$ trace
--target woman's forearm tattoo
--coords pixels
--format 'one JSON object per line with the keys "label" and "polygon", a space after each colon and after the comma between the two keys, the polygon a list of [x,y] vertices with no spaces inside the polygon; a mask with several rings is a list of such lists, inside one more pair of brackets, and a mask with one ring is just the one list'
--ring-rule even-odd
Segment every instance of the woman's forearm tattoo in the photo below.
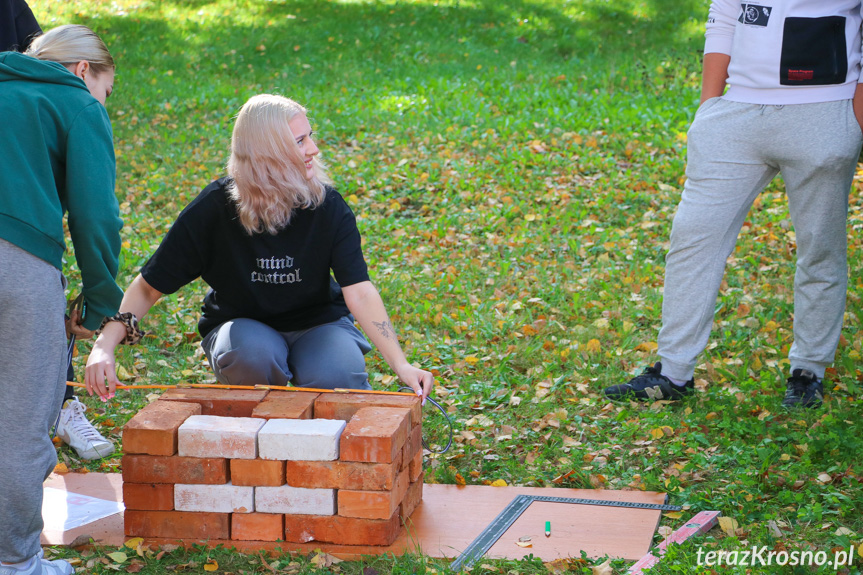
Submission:
{"label": "woman's forearm tattoo", "polygon": [[397,339],[397,335],[391,322],[387,321],[383,322],[372,322],[378,330],[383,337],[387,339]]}

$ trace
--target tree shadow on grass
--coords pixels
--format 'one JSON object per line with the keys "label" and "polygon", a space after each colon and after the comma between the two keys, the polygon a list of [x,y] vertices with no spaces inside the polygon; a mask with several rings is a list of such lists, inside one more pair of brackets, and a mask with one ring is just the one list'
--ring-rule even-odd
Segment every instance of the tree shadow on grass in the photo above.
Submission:
{"label": "tree shadow on grass", "polygon": [[[142,126],[129,124],[129,118],[150,119],[149,132],[157,132],[162,143],[182,148],[197,135],[209,146],[225,147],[234,115],[250,94],[275,91],[301,100],[344,135],[392,123],[394,129],[415,130],[418,138],[453,125],[471,126],[494,117],[494,127],[508,133],[531,131],[538,121],[586,131],[597,118],[612,117],[636,93],[665,98],[672,78],[655,78],[654,71],[667,59],[684,59],[671,74],[696,67],[702,45],[700,25],[706,9],[694,0],[682,0],[670,11],[655,0],[548,2],[478,0],[444,5],[411,2],[259,1],[237,4],[229,0],[186,2],[161,0],[158,4],[120,14],[108,10],[83,20],[103,35],[118,61],[118,90],[108,109],[113,115],[122,110],[125,117],[115,125],[119,138],[131,139]],[[643,120],[645,127],[662,125],[665,119],[653,117]],[[638,104],[655,116],[653,102]]]}
{"label": "tree shadow on grass", "polygon": [[[248,3],[249,10],[258,16],[253,23],[233,16],[237,11],[230,3],[199,1],[190,9],[187,1],[173,3],[163,0],[156,7],[120,16],[104,13],[90,22],[105,35],[120,61],[120,73],[133,80],[135,89],[152,84],[163,90],[176,79],[200,92],[226,93],[225,85],[240,88],[271,83],[277,77],[289,83],[338,89],[346,85],[374,91],[376,86],[398,86],[417,82],[464,81],[492,70],[518,69],[543,73],[603,77],[610,68],[628,68],[640,62],[652,62],[666,54],[683,51],[697,55],[702,40],[693,31],[693,19],[702,20],[700,1],[682,0],[671,11],[656,1],[621,0],[612,4],[598,0],[586,0],[576,3],[479,0],[452,5],[368,2],[298,1]],[[218,18],[202,13],[222,12]],[[187,14],[178,19],[172,13]]]}

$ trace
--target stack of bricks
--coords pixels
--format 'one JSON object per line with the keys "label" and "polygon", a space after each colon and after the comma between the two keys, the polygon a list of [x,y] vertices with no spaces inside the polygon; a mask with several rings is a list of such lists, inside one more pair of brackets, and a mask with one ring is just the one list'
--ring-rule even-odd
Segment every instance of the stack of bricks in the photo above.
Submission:
{"label": "stack of bricks", "polygon": [[125,535],[186,540],[282,541],[296,543],[318,542],[345,545],[391,545],[407,519],[421,501],[423,481],[420,399],[405,395],[252,390],[171,389],[134,416],[123,429],[123,496],[125,507]]}

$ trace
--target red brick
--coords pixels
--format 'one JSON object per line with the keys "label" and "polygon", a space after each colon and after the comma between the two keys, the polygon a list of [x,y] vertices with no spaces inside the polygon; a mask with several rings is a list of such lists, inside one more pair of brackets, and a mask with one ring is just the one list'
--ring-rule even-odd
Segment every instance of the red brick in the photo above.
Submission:
{"label": "red brick", "polygon": [[286,484],[294,487],[311,488],[340,488],[339,484],[342,471],[339,461],[286,461]]}
{"label": "red brick", "polygon": [[279,418],[284,419],[311,419],[313,415],[314,402],[320,394],[311,392],[298,392],[270,391],[266,398],[253,410],[252,417],[267,419]]}
{"label": "red brick", "polygon": [[174,509],[174,484],[158,484],[150,483],[142,484],[123,482],[123,502],[126,509],[139,510],[148,510],[169,511]]}
{"label": "red brick", "polygon": [[227,460],[216,458],[167,457],[163,456],[135,455],[123,455],[122,461],[123,477],[124,482],[139,483],[170,483],[193,484],[223,484],[228,482],[228,475]]}
{"label": "red brick", "polygon": [[422,408],[420,400],[417,396],[408,394],[400,395],[368,394],[358,393],[326,393],[320,395],[315,402],[315,408],[314,417],[324,419],[340,419],[348,422],[360,409],[367,407],[389,407],[410,409],[411,414],[410,427],[420,424],[422,419]]}
{"label": "red brick", "polygon": [[396,464],[353,462],[340,462],[341,474],[338,489],[369,490],[374,491],[392,489],[395,483],[398,468]]}
{"label": "red brick", "polygon": [[405,451],[404,446],[398,453],[392,463],[394,467],[397,472],[404,469],[404,453]]}
{"label": "red brick", "polygon": [[417,453],[422,453],[422,426],[418,425],[413,427],[409,433],[408,438],[403,448],[402,457],[400,468],[402,470],[408,467],[409,463],[413,460]]}
{"label": "red brick", "polygon": [[359,410],[348,423],[341,436],[340,449],[340,460],[347,461],[390,463],[398,460],[399,453],[408,438],[410,413],[409,409],[385,407],[366,407]]}
{"label": "red brick", "polygon": [[267,396],[267,390],[237,390],[185,388],[169,389],[160,396],[159,401],[175,401],[200,404],[202,411],[201,415],[209,415],[233,417],[250,417],[254,408]]}
{"label": "red brick", "polygon": [[401,504],[399,513],[404,521],[410,517],[416,508],[422,501],[422,497],[424,473],[421,473],[418,479],[410,484],[404,499]]}
{"label": "red brick", "polygon": [[242,459],[232,459],[230,462],[230,475],[232,484],[238,486],[280,486],[285,484],[285,461],[264,460],[256,459],[252,460]]}
{"label": "red brick", "polygon": [[420,450],[413,459],[409,462],[408,471],[409,477],[411,482],[416,482],[423,472],[423,454]]}
{"label": "red brick", "polygon": [[405,497],[409,484],[408,474],[404,472],[399,475],[393,489],[388,491],[376,491],[338,490],[338,515],[343,516],[370,519],[386,519],[399,509],[399,505]]}
{"label": "red brick", "polygon": [[393,489],[398,467],[394,464],[331,461],[286,461],[286,480],[288,485],[307,488],[327,488],[380,491]]}
{"label": "red brick", "polygon": [[187,512],[173,511],[152,511],[126,510],[124,516],[124,533],[128,536],[191,539],[217,539],[228,540],[230,535],[230,514],[222,513]]}
{"label": "red brick", "polygon": [[154,455],[174,455],[177,451],[177,429],[189,416],[201,414],[201,405],[189,403],[165,402],[156,401],[146,406],[135,415],[123,428],[122,441],[124,452]]}
{"label": "red brick", "polygon": [[231,521],[231,539],[245,541],[275,541],[282,540],[284,535],[284,515],[280,514],[254,513],[249,514],[233,514]]}
{"label": "red brick", "polygon": [[347,545],[369,545],[382,546],[391,545],[398,535],[400,527],[398,512],[388,519],[384,520],[365,519],[337,516],[290,515],[285,517],[285,542],[304,543],[315,541],[325,543],[335,543]]}

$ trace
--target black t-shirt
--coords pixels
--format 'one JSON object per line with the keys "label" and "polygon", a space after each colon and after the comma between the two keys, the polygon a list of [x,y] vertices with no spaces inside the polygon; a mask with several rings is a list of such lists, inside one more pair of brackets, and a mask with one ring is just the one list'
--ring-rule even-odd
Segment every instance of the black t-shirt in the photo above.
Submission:
{"label": "black t-shirt", "polygon": [[333,188],[327,188],[324,202],[316,209],[296,209],[288,226],[275,235],[264,233],[249,235],[239,222],[236,205],[227,192],[231,179],[223,178],[210,184],[183,210],[141,272],[146,282],[161,293],[172,293],[200,276],[211,288],[205,297],[199,327],[202,337],[223,322],[240,317],[258,320],[280,331],[295,331],[334,321],[349,314],[339,286],[347,286],[369,280],[355,217],[343,198]]}
{"label": "black t-shirt", "polygon": [[0,51],[15,51],[24,52],[34,37],[41,32],[41,28],[25,0],[0,0]]}

